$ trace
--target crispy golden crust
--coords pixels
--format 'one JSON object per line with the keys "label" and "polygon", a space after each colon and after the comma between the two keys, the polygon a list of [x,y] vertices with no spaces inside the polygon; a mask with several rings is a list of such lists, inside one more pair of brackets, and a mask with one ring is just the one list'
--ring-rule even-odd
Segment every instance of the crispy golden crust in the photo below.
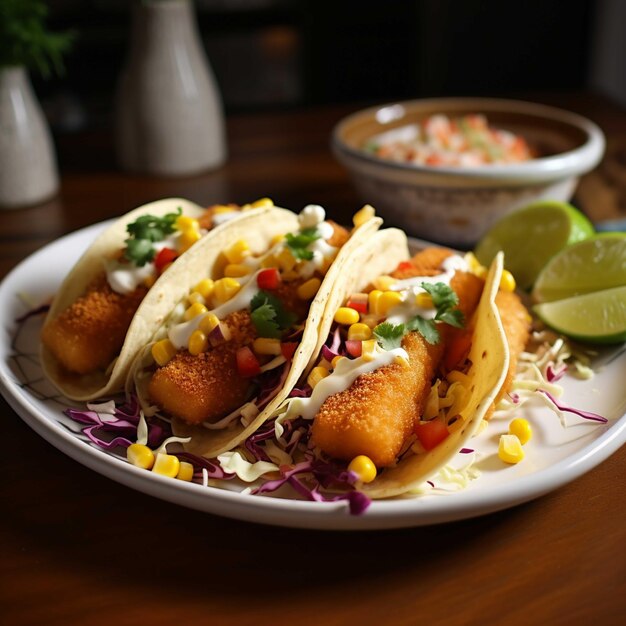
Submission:
{"label": "crispy golden crust", "polygon": [[245,402],[251,387],[250,380],[240,376],[237,369],[236,354],[240,347],[250,344],[256,337],[256,332],[248,310],[231,313],[224,321],[231,331],[231,339],[221,345],[195,356],[184,350],[177,353],[172,360],[155,372],[149,384],[149,395],[152,401],[169,414],[193,425],[206,421],[214,421],[238,408]]}
{"label": "crispy golden crust", "polygon": [[423,411],[435,372],[443,351],[442,344],[430,345],[416,331],[405,335],[402,345],[409,355],[409,365],[393,364],[361,376],[349,388],[330,397],[324,402],[315,419],[312,429],[312,442],[332,457],[348,461],[360,454],[368,455],[377,467],[385,467],[393,464],[404,442],[412,432]]}
{"label": "crispy golden crust", "polygon": [[44,326],[42,333],[42,342],[67,371],[78,374],[87,374],[100,369],[106,369],[120,351],[133,316],[147,292],[147,288],[141,287],[128,295],[118,294],[109,287],[104,273],[89,285],[85,294],[79,298],[56,318]]}
{"label": "crispy golden crust", "polygon": [[409,262],[411,266],[403,264],[390,274],[395,278],[404,279],[420,276],[426,276],[435,275],[441,272],[441,266],[444,260],[453,254],[453,251],[445,248],[435,247],[429,247],[419,252],[411,258]]}

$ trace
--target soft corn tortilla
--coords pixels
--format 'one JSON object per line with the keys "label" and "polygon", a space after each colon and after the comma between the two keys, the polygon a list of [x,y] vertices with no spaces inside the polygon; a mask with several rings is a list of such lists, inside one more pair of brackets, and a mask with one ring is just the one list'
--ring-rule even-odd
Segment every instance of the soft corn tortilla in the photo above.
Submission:
{"label": "soft corn tortilla", "polygon": [[[234,448],[259,429],[275,412],[288,395],[306,369],[310,366],[320,344],[320,337],[326,337],[332,323],[325,314],[329,302],[335,302],[336,285],[345,281],[346,267],[355,251],[365,246],[383,222],[380,218],[372,218],[354,230],[347,242],[343,245],[326,274],[315,297],[312,301],[299,345],[294,355],[285,381],[279,392],[246,428],[238,421],[234,427],[221,430],[211,430],[201,425],[190,425],[175,419],[172,423],[174,435],[181,437],[191,437],[190,441],[184,444],[185,451],[211,459]],[[259,218],[257,226],[241,234],[248,242],[253,250],[259,252],[267,249],[273,236],[297,230],[298,226],[297,217],[292,214],[292,219],[273,219]],[[133,367],[135,384],[141,401],[147,404],[145,389],[148,381],[141,377],[151,360],[148,347],[142,353]],[[185,264],[187,271],[196,270],[196,277],[206,266],[206,259],[201,259],[204,254],[209,256],[206,246],[196,246],[194,261]]]}
{"label": "soft corn tortilla", "polygon": [[451,461],[458,452],[476,432],[483,418],[494,401],[505,379],[509,363],[509,351],[506,338],[495,302],[503,266],[503,256],[500,252],[493,262],[488,274],[482,296],[472,320],[473,336],[469,357],[472,364],[468,374],[471,380],[470,389],[471,395],[467,407],[461,414],[463,424],[435,448],[422,454],[409,456],[399,462],[397,466],[383,471],[373,482],[362,487],[362,491],[374,499],[396,496],[409,492],[417,488]]}
{"label": "soft corn tortilla", "polygon": [[[395,467],[384,470],[372,483],[363,485],[359,488],[373,499],[385,498],[404,494],[417,488],[448,463],[474,434],[503,384],[509,364],[509,349],[495,301],[502,272],[503,257],[501,252],[492,263],[479,304],[470,324],[473,329],[473,339],[469,357],[473,363],[469,371],[471,396],[463,415],[463,423],[438,446],[429,452],[404,458]],[[350,294],[365,289],[376,277],[391,273],[401,262],[410,259],[406,235],[398,229],[389,228],[376,233],[360,248],[356,249],[344,265],[341,281],[329,296],[316,345],[308,360],[307,369],[314,365],[331,329],[335,311],[342,305]],[[276,413],[282,413],[285,407],[280,407]]]}
{"label": "soft corn tortilla", "polygon": [[[86,401],[115,393],[124,388],[124,384],[131,365],[138,352],[151,338],[172,308],[193,283],[194,275],[185,272],[186,260],[191,256],[199,242],[182,255],[158,279],[149,291],[137,310],[129,328],[119,355],[106,371],[99,371],[85,375],[74,374],[66,371],[45,346],[41,345],[40,356],[44,372],[49,379],[66,397],[79,401]],[[124,215],[100,234],[78,261],[60,286],[43,325],[54,319],[84,293],[90,282],[103,272],[103,260],[109,258],[122,248],[127,237],[126,226],[142,215],[148,214],[159,216],[175,212],[180,206],[184,215],[199,217],[205,210],[198,205],[184,198],[169,198],[144,205]],[[217,226],[201,239],[202,245],[210,247],[215,237],[219,240],[221,246],[234,224],[240,220],[245,224],[266,215],[270,209],[262,208],[244,212],[229,221]],[[281,216],[288,211],[276,209]]]}

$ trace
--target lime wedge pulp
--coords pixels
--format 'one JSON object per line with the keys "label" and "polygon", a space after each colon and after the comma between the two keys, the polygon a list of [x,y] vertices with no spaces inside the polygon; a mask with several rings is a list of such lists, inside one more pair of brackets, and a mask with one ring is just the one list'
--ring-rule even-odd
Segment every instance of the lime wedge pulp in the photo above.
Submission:
{"label": "lime wedge pulp", "polygon": [[541,320],[558,332],[577,340],[594,343],[618,343],[626,340],[626,286],[622,286],[536,305],[532,308]]}
{"label": "lime wedge pulp", "polygon": [[626,285],[626,233],[604,233],[576,243],[566,248],[552,257],[538,275],[532,292],[533,300],[537,302],[547,302]]}
{"label": "lime wedge pulp", "polygon": [[530,289],[541,270],[550,259],[562,249],[571,244],[589,237],[595,233],[591,222],[579,211],[569,204],[556,201],[540,201],[506,215],[494,224],[478,244],[474,252],[482,265],[489,266],[498,251],[503,250],[505,267],[512,273],[521,288]]}

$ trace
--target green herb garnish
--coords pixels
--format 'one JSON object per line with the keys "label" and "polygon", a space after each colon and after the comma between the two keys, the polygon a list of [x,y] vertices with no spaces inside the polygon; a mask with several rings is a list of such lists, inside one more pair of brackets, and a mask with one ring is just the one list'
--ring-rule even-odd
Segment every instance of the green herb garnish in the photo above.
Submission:
{"label": "green herb garnish", "polygon": [[169,213],[160,217],[152,215],[145,215],[141,216],[131,223],[127,225],[126,230],[131,236],[125,240],[126,247],[124,253],[125,258],[140,267],[153,260],[156,254],[156,251],[151,242],[161,241],[169,234],[174,233],[176,220],[182,213],[182,208],[178,207],[177,212],[173,213]]}
{"label": "green herb garnish", "polygon": [[458,296],[449,286],[442,282],[433,284],[424,282],[420,285],[432,298],[436,311],[435,319],[426,319],[418,315],[414,317],[404,324],[394,325],[388,322],[384,322],[378,325],[373,329],[373,333],[381,347],[386,350],[390,350],[400,347],[403,336],[408,332],[413,331],[419,332],[429,344],[437,344],[440,340],[440,335],[436,326],[438,321],[462,329],[464,322],[462,311],[453,308],[458,305]]}
{"label": "green herb garnish", "polygon": [[283,330],[289,328],[296,320],[296,315],[291,312],[285,310],[280,300],[272,294],[261,290],[251,299],[251,318],[260,337],[271,338],[280,338]]}
{"label": "green herb garnish", "polygon": [[391,350],[400,347],[402,339],[406,331],[404,324],[394,325],[388,322],[383,322],[375,327],[373,330],[373,334],[377,339],[380,346],[385,350]]}
{"label": "green herb garnish", "polygon": [[313,257],[313,252],[307,247],[316,240],[322,237],[315,227],[303,229],[296,235],[289,233],[285,236],[285,243],[295,258],[299,260],[311,260]]}

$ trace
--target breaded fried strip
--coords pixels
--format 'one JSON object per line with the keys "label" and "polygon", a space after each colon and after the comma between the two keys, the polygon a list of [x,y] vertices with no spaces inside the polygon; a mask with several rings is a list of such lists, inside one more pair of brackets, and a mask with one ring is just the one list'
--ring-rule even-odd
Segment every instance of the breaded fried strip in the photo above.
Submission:
{"label": "breaded fried strip", "polygon": [[332,246],[338,248],[343,246],[348,240],[350,236],[350,232],[340,225],[335,222],[331,220],[326,221],[334,228],[334,232],[330,239],[327,240],[327,243]]}
{"label": "breaded fried strip", "polygon": [[312,429],[312,442],[332,457],[349,461],[356,456],[362,454],[369,456],[377,467],[385,467],[393,464],[404,442],[413,430],[423,411],[435,372],[443,352],[443,342],[431,346],[417,332],[411,332],[404,337],[402,345],[409,355],[409,365],[392,364],[358,377],[351,387],[328,398],[322,405],[314,421]]}
{"label": "breaded fried strip", "polygon": [[441,266],[444,260],[453,254],[453,251],[445,248],[437,247],[429,247],[415,254],[410,260],[412,267],[404,267],[396,269],[391,275],[395,278],[404,279],[420,276],[425,276],[434,275],[441,272]]}
{"label": "breaded fried strip", "polygon": [[72,373],[87,374],[100,369],[106,369],[120,351],[133,316],[147,292],[147,288],[139,287],[129,295],[119,294],[112,290],[104,274],[92,282],[84,295],[79,298],[56,318],[44,326],[42,333],[42,342],[65,369]]}
{"label": "breaded fried strip", "polygon": [[234,312],[223,320],[231,332],[230,340],[206,352],[193,356],[186,350],[179,351],[165,366],[157,369],[149,384],[149,394],[151,401],[170,414],[192,424],[215,420],[233,411],[245,402],[251,386],[250,379],[242,378],[238,373],[236,359],[237,350],[241,347],[250,344],[256,337],[256,331],[248,310]]}

